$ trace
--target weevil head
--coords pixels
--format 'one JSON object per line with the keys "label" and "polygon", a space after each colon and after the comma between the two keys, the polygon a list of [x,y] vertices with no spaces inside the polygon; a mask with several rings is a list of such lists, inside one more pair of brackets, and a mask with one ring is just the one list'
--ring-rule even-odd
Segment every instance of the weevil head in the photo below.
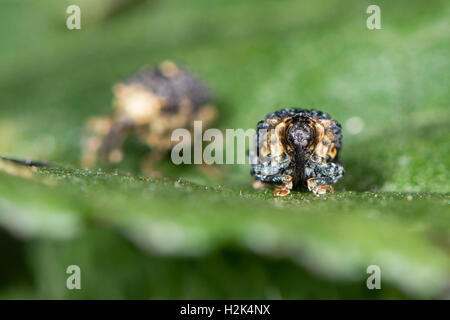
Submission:
{"label": "weevil head", "polygon": [[296,153],[300,153],[304,152],[312,147],[314,143],[316,134],[315,133],[315,128],[311,121],[310,117],[299,116],[297,117],[293,117],[292,121],[286,133],[286,138],[289,145],[293,147]]}

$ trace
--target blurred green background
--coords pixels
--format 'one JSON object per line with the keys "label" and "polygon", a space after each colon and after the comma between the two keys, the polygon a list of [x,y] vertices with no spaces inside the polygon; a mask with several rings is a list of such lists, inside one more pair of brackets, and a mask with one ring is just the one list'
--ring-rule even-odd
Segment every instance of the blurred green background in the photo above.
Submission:
{"label": "blurred green background", "polygon": [[[199,0],[191,1],[175,0],[67,0],[61,1],[4,0],[0,1],[0,155],[58,162],[62,167],[29,171],[0,160],[0,298],[90,298],[192,298],[331,299],[450,298],[449,123],[450,2],[446,1],[391,1]],[[236,165],[223,166],[220,175],[209,175],[194,166],[173,166],[168,158],[159,165],[165,176],[161,179],[144,178],[138,170],[139,159],[148,149],[134,141],[127,141],[125,162],[116,167],[88,170],[80,168],[80,141],[87,118],[111,111],[112,84],[146,66],[168,59],[190,67],[210,85],[219,109],[218,128],[252,128],[268,113],[282,107],[316,108],[328,112],[344,126],[344,144],[342,155],[346,173],[335,194],[319,197],[297,191],[287,198],[273,199],[270,192],[252,190],[248,166]],[[66,7],[78,3],[82,12],[82,29],[70,31],[66,29]],[[82,290],[66,290],[66,267],[72,264],[81,266]],[[366,8],[371,4],[380,5],[382,30],[366,29]],[[382,272],[382,290],[367,290],[367,266],[379,265]]]}

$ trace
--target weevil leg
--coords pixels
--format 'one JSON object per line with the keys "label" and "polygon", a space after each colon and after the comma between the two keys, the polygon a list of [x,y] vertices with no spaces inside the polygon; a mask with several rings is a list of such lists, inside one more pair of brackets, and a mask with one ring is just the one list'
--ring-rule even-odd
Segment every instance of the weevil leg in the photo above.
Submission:
{"label": "weevil leg", "polygon": [[112,119],[109,117],[94,117],[88,121],[82,141],[82,158],[81,162],[84,167],[93,167],[97,163],[99,155],[99,151],[102,147],[103,141],[110,130],[113,123]]}
{"label": "weevil leg", "polygon": [[122,146],[125,139],[129,133],[132,126],[132,122],[125,118],[118,118],[112,122],[110,128],[105,136],[104,136],[99,152],[100,157],[102,162],[107,163],[118,163],[122,161],[123,157]]}
{"label": "weevil leg", "polygon": [[283,197],[289,195],[293,187],[292,177],[290,176],[285,176],[283,177],[286,182],[283,184],[273,192],[273,197]]}
{"label": "weevil leg", "polygon": [[273,195],[274,198],[278,197],[282,197],[286,196],[290,194],[290,189],[288,188],[284,188],[282,189],[278,189],[274,190]]}
{"label": "weevil leg", "polygon": [[311,178],[307,179],[307,184],[308,190],[313,192],[315,194],[320,195],[324,194],[328,191],[329,192],[333,192],[334,190],[332,186],[329,183],[328,179],[324,178]]}
{"label": "weevil leg", "polygon": [[141,169],[145,176],[153,178],[158,178],[162,177],[162,173],[158,170],[156,168],[156,164],[162,159],[163,159],[167,152],[167,149],[152,149],[152,150],[149,154],[145,156],[141,162]]}

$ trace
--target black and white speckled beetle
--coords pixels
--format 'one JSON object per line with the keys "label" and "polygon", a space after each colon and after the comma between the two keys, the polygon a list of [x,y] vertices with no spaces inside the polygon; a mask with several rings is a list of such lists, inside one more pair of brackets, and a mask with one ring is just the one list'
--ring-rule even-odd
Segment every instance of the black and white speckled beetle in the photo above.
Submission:
{"label": "black and white speckled beetle", "polygon": [[316,194],[322,194],[333,191],[331,184],[336,183],[344,175],[344,168],[338,161],[339,152],[342,145],[341,125],[331,118],[330,115],[316,110],[296,109],[283,109],[269,114],[257,124],[256,146],[255,151],[250,153],[250,158],[252,165],[251,174],[255,178],[254,187],[260,188],[270,184],[277,186],[273,194],[275,197],[288,195],[293,188],[306,188]]}
{"label": "black and white speckled beetle", "polygon": [[154,168],[154,164],[172,148],[171,134],[174,129],[185,128],[192,131],[194,120],[202,120],[204,128],[208,128],[216,116],[216,109],[212,102],[209,91],[200,79],[184,68],[180,68],[171,61],[165,61],[157,66],[148,68],[127,79],[116,84],[113,88],[114,96],[113,113],[107,116],[91,118],[87,125],[86,135],[83,140],[83,156],[82,161],[84,166],[90,167],[96,164],[98,158],[104,162],[120,162],[122,158],[122,144],[125,138],[131,133],[137,134],[141,141],[151,148],[151,153],[142,161],[142,169],[145,174],[152,176],[160,175]]}

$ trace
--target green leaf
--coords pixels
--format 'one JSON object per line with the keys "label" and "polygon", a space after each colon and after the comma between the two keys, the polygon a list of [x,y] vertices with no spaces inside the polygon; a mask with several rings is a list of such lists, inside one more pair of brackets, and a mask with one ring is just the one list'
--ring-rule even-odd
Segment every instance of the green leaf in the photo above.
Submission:
{"label": "green leaf", "polygon": [[[115,15],[109,14],[119,0],[97,3],[79,2],[86,20],[81,30],[68,31],[65,26],[65,2],[46,0],[44,5],[29,1],[6,0],[0,4],[0,36],[4,44],[0,53],[0,155],[48,160],[61,164],[46,168],[31,168],[0,159],[0,252],[0,298],[318,298],[327,299],[448,298],[450,285],[449,135],[449,79],[444,71],[449,69],[448,15],[450,11],[449,1],[419,2],[381,2],[382,29],[370,31],[365,28],[367,3],[332,0],[316,3],[289,0],[273,1],[209,0],[149,2]],[[214,94],[220,114],[217,128],[253,128],[267,113],[282,107],[314,107],[329,113],[343,124],[344,140],[342,159],[347,173],[334,194],[317,197],[308,193],[295,192],[286,198],[273,199],[270,191],[252,190],[248,164],[217,167],[218,175],[208,174],[194,166],[174,166],[167,158],[158,165],[165,178],[153,179],[142,177],[138,166],[148,148],[132,138],[126,143],[124,163],[95,170],[80,169],[80,142],[87,119],[111,112],[111,85],[146,65],[169,59],[187,65],[207,82]],[[66,268],[75,263],[82,269],[82,291],[66,290]],[[382,290],[367,290],[368,265],[380,266]]]}

